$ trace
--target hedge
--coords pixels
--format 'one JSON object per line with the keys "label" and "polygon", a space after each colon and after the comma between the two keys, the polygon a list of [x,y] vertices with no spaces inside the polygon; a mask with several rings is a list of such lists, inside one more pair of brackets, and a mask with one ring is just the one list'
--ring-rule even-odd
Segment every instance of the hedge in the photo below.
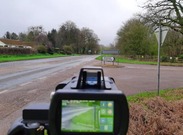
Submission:
{"label": "hedge", "polygon": [[36,50],[35,50],[31,48],[9,48],[3,47],[1,48],[0,49],[0,54],[16,55],[23,54],[32,54],[36,53]]}

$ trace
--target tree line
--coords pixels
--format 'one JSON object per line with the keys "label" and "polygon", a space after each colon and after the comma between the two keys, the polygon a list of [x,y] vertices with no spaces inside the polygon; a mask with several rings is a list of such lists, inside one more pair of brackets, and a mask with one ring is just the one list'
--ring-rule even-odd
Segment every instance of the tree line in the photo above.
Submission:
{"label": "tree line", "polygon": [[33,42],[40,53],[47,53],[45,52],[52,53],[56,52],[59,53],[63,53],[70,54],[74,53],[79,54],[86,54],[90,53],[91,54],[95,54],[99,52],[99,40],[98,36],[94,33],[94,31],[86,27],[79,29],[74,22],[70,21],[67,21],[63,24],[62,24],[58,30],[54,29],[53,29],[47,33],[42,26],[32,26],[28,28],[27,32],[24,33],[22,32],[18,34],[14,33],[15,32],[11,33],[7,31],[4,36],[4,38],[9,39],[19,40],[27,42]]}
{"label": "tree line", "polygon": [[179,57],[183,58],[183,5],[183,1],[171,0],[147,0],[145,4],[141,6],[142,8],[146,10],[146,12],[142,14],[138,14],[133,17],[126,22],[122,24],[122,25],[118,31],[117,34],[116,42],[115,47],[119,49],[123,55],[128,55],[133,56],[137,55],[150,56],[157,56],[157,49],[158,45],[157,40],[154,33],[157,28],[159,25],[163,26],[168,27],[170,28],[161,50],[161,55],[167,57]]}
{"label": "tree line", "polygon": [[[144,5],[140,6],[146,11],[142,14],[138,14],[124,23],[122,25],[117,32],[117,36],[115,44],[111,44],[108,48],[113,49],[119,49],[122,55],[127,55],[134,56],[138,55],[149,56],[157,56],[157,50],[158,44],[154,32],[159,25],[169,27],[170,29],[165,40],[161,50],[161,55],[169,57],[183,57],[183,1],[173,0],[147,0]],[[4,37],[6,38],[17,39],[24,41],[33,42],[41,47],[42,47],[43,53],[46,46],[48,52],[54,50],[54,51],[70,53],[86,54],[90,53],[94,54],[99,52],[100,48],[107,48],[104,46],[99,46],[99,40],[98,36],[94,32],[94,31],[86,27],[79,29],[74,22],[68,21],[62,24],[58,30],[53,29],[47,33],[42,26],[29,27],[27,33],[19,33],[19,36],[15,33],[11,33],[7,32]]]}

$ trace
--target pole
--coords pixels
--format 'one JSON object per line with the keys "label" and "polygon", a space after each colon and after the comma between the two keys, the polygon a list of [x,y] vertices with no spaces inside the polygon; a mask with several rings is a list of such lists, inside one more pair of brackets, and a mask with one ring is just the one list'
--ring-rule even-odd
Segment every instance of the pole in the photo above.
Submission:
{"label": "pole", "polygon": [[162,32],[161,23],[159,19],[159,36],[158,49],[158,91],[157,95],[159,96],[160,86],[160,58],[161,48],[161,44],[162,40],[161,42],[162,38]]}

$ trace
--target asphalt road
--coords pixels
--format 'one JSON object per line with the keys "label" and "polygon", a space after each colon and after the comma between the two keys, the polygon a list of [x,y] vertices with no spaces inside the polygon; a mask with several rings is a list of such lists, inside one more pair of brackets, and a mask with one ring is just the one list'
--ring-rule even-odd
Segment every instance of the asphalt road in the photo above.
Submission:
{"label": "asphalt road", "polygon": [[5,63],[1,63],[0,66],[0,92],[4,90],[6,90],[10,88],[17,87],[17,85],[25,85],[29,83],[33,80],[38,79],[42,79],[49,75],[52,75],[57,73],[58,72],[68,70],[75,66],[79,65],[84,62],[93,60],[96,56],[75,56],[71,57],[64,57],[48,59],[33,60],[27,61],[11,62]]}
{"label": "asphalt road", "polygon": [[[19,117],[22,115],[22,108],[31,103],[44,102],[50,102],[50,92],[54,91],[55,87],[58,83],[79,74],[78,73],[81,67],[88,65],[101,66],[100,61],[93,60],[95,56],[78,56],[74,57],[67,57],[37,60],[23,61],[16,62],[0,63],[0,135],[6,135],[7,131],[12,123]],[[146,65],[121,64],[117,67],[111,66],[111,63],[105,63],[109,65],[103,67],[105,75],[113,77],[115,79],[117,87],[121,90],[127,95],[129,95],[145,91],[150,91],[157,90],[157,66]],[[161,79],[160,88],[162,89],[183,87],[183,67],[177,67],[161,66]]]}
{"label": "asphalt road", "polygon": [[13,122],[18,118],[22,116],[22,109],[29,104],[44,102],[50,102],[50,94],[60,82],[64,81],[70,77],[78,75],[80,68],[87,65],[92,65],[93,61],[96,56],[90,56],[81,56],[65,57],[46,59],[36,60],[22,61],[16,62],[0,63],[0,135],[7,135],[7,132]]}
{"label": "asphalt road", "polygon": [[[119,65],[121,66],[112,68],[108,62],[108,66],[104,66],[106,76],[111,76],[115,79],[117,87],[121,90],[127,95],[130,95],[146,91],[157,91],[158,77],[157,66],[155,65],[147,65],[127,64],[121,64]],[[183,88],[183,67],[163,66],[161,66],[160,79],[160,89]]]}

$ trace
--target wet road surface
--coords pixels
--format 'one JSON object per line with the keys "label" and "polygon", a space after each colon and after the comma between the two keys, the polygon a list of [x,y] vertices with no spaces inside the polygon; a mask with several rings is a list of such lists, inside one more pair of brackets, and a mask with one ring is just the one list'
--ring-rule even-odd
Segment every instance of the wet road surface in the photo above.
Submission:
{"label": "wet road surface", "polygon": [[0,92],[3,90],[9,89],[10,88],[15,87],[18,85],[25,85],[31,82],[32,80],[37,79],[42,79],[46,77],[48,75],[55,74],[59,71],[62,71],[70,69],[73,67],[78,65],[87,61],[93,60],[96,56],[75,56],[71,57],[63,57],[48,59],[35,60],[25,61],[12,62],[4,63],[0,63]]}
{"label": "wet road surface", "polygon": [[[70,57],[39,60],[24,61],[16,62],[0,63],[0,87],[5,87],[0,89],[0,135],[6,135],[7,131],[12,123],[19,117],[22,115],[22,108],[26,106],[30,103],[41,102],[50,102],[50,97],[49,99],[50,94],[58,83],[63,81],[73,76],[78,75],[80,68],[87,65],[101,66],[101,61],[93,61],[94,56],[78,56],[76,57]],[[127,95],[129,95],[145,91],[157,90],[157,66],[147,65],[119,64],[121,65],[119,67],[105,66],[103,67],[105,75],[113,77],[115,79],[117,87],[121,90]],[[177,67],[161,66],[161,79],[160,88],[162,89],[183,87],[183,67]],[[12,84],[14,80],[16,83]],[[106,63],[110,65],[112,63]]]}

